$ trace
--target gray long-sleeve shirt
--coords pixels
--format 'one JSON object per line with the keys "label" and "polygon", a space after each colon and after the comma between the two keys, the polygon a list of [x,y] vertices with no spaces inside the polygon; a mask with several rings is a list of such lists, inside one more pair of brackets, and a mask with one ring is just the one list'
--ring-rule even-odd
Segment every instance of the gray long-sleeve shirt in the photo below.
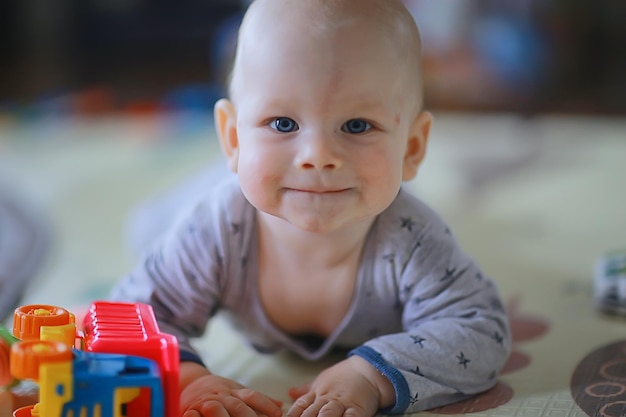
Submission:
{"label": "gray long-sleeve shirt", "polygon": [[255,210],[244,197],[235,178],[229,178],[216,186],[159,241],[132,273],[123,279],[113,291],[113,299],[148,303],[152,305],[162,330],[176,335],[181,345],[181,359],[199,360],[188,339],[202,335],[210,318],[218,311],[225,311],[235,325],[258,351],[267,352],[288,349],[308,360],[319,359],[335,347],[351,348],[350,354],[364,357],[393,383],[396,393],[396,405],[383,411],[388,413],[414,412],[450,403],[487,389],[495,384],[498,373],[508,356],[511,344],[507,318],[496,286],[460,248],[446,225],[436,214],[417,198],[402,190],[391,205],[377,217],[368,234],[349,311],[331,335],[317,343],[282,332],[267,318],[260,301],[257,286],[257,234]]}

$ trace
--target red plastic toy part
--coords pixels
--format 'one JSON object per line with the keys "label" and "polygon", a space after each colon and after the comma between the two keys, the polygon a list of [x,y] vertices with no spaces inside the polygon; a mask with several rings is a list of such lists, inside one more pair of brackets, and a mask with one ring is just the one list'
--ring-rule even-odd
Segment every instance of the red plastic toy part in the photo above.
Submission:
{"label": "red plastic toy part", "polygon": [[146,304],[136,303],[135,304],[98,301],[93,303],[83,320],[84,346],[85,351],[131,355],[147,358],[156,362],[161,370],[166,416],[179,416],[179,355],[177,339],[173,335],[162,333],[159,329],[152,307]]}

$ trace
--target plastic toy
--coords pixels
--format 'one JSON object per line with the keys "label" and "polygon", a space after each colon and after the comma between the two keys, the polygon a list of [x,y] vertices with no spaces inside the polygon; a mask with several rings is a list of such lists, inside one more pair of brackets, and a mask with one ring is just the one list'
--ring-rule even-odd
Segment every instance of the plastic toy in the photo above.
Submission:
{"label": "plastic toy", "polygon": [[13,334],[19,340],[11,344],[10,367],[12,376],[21,379],[32,379],[39,384],[39,403],[33,406],[23,407],[14,412],[14,417],[63,417],[67,416],[120,417],[173,417],[179,414],[179,362],[178,345],[174,336],[160,332],[152,308],[144,304],[93,302],[83,320],[81,332],[76,330],[75,317],[66,310],[55,306],[41,305],[24,306],[15,310]]}
{"label": "plastic toy", "polygon": [[10,333],[7,329],[0,325],[0,387],[11,387],[16,382],[10,372],[10,350],[13,343],[17,341]]}
{"label": "plastic toy", "polygon": [[596,308],[607,313],[622,315],[626,315],[626,250],[608,252],[596,262],[594,273],[594,300]]}

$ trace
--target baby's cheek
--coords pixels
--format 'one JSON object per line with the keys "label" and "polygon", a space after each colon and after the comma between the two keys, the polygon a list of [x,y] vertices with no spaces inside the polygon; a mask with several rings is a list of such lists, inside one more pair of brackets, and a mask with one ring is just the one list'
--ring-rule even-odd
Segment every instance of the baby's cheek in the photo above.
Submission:
{"label": "baby's cheek", "polygon": [[271,208],[276,198],[276,190],[274,186],[274,180],[272,176],[248,171],[249,172],[240,172],[239,177],[242,190],[249,202],[258,209],[265,211],[271,211]]}
{"label": "baby's cheek", "polygon": [[381,207],[386,208],[396,197],[402,183],[402,176],[395,170],[389,170],[386,172],[379,172],[378,175],[371,176],[370,187],[367,188],[370,190],[371,199],[375,201],[375,205]]}

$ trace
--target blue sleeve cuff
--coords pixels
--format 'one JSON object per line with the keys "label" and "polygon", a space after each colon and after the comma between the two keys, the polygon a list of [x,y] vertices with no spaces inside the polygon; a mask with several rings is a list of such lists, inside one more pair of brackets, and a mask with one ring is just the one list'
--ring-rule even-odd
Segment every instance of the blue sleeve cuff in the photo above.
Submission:
{"label": "blue sleeve cuff", "polygon": [[366,360],[382,374],[390,380],[394,388],[396,395],[396,402],[394,406],[379,410],[380,413],[387,414],[397,414],[402,413],[407,409],[410,404],[410,390],[406,380],[400,371],[387,363],[378,352],[367,346],[360,346],[348,352],[348,356],[356,355],[361,357]]}
{"label": "blue sleeve cuff", "polygon": [[181,362],[193,362],[198,364],[204,367],[206,367],[201,358],[195,353],[187,351],[181,350],[179,356],[180,363]]}

